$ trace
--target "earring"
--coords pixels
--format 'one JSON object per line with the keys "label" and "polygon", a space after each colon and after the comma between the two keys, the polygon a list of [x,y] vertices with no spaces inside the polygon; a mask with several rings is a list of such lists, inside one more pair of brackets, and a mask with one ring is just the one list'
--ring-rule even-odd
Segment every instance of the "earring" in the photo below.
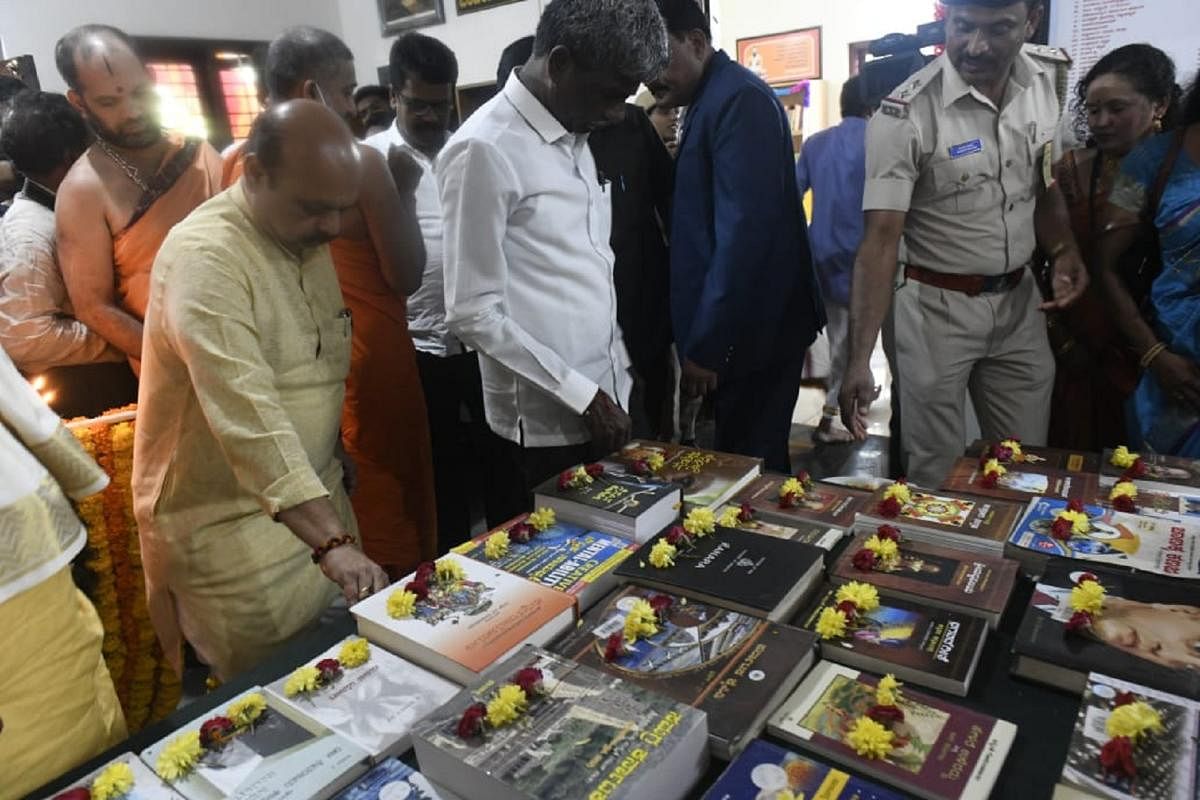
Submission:
{"label": "earring", "polygon": [[1161,132],[1163,128],[1163,125],[1161,117],[1155,117],[1153,121],[1153,125],[1155,132]]}

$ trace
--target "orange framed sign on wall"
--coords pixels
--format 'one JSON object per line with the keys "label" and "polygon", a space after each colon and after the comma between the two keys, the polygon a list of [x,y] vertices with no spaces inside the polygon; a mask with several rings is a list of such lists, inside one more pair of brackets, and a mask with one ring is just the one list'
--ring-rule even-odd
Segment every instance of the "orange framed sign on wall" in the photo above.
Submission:
{"label": "orange framed sign on wall", "polygon": [[737,61],[771,85],[787,85],[806,80],[819,80],[822,74],[821,49],[821,26],[799,30],[736,40]]}

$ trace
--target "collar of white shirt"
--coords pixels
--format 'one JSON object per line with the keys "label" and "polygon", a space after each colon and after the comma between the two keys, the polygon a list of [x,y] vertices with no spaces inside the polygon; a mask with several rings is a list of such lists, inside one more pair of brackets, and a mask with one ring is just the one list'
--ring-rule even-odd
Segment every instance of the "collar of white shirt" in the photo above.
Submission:
{"label": "collar of white shirt", "polygon": [[520,68],[513,71],[503,89],[503,93],[521,115],[546,143],[554,143],[571,134],[564,127],[518,77]]}

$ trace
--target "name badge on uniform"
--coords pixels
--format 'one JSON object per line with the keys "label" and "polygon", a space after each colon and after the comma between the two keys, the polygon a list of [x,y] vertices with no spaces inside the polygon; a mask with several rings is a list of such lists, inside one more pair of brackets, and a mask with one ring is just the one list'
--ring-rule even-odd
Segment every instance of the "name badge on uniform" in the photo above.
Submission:
{"label": "name badge on uniform", "polygon": [[949,155],[951,159],[956,159],[983,152],[983,147],[981,139],[977,139],[949,147]]}

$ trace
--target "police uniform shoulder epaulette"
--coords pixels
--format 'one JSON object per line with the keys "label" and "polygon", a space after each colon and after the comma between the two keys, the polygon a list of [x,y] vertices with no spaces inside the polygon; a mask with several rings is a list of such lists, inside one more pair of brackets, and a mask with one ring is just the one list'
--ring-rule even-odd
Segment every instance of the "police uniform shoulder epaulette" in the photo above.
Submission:
{"label": "police uniform shoulder epaulette", "polygon": [[1032,57],[1041,60],[1059,64],[1071,64],[1072,60],[1068,53],[1063,49],[1042,45],[1032,44],[1028,44],[1023,47],[1025,52]]}
{"label": "police uniform shoulder epaulette", "polygon": [[924,67],[890,93],[880,104],[880,112],[886,115],[902,119],[907,118],[909,113],[910,103],[926,89],[940,72],[942,67],[941,59],[937,59]]}

